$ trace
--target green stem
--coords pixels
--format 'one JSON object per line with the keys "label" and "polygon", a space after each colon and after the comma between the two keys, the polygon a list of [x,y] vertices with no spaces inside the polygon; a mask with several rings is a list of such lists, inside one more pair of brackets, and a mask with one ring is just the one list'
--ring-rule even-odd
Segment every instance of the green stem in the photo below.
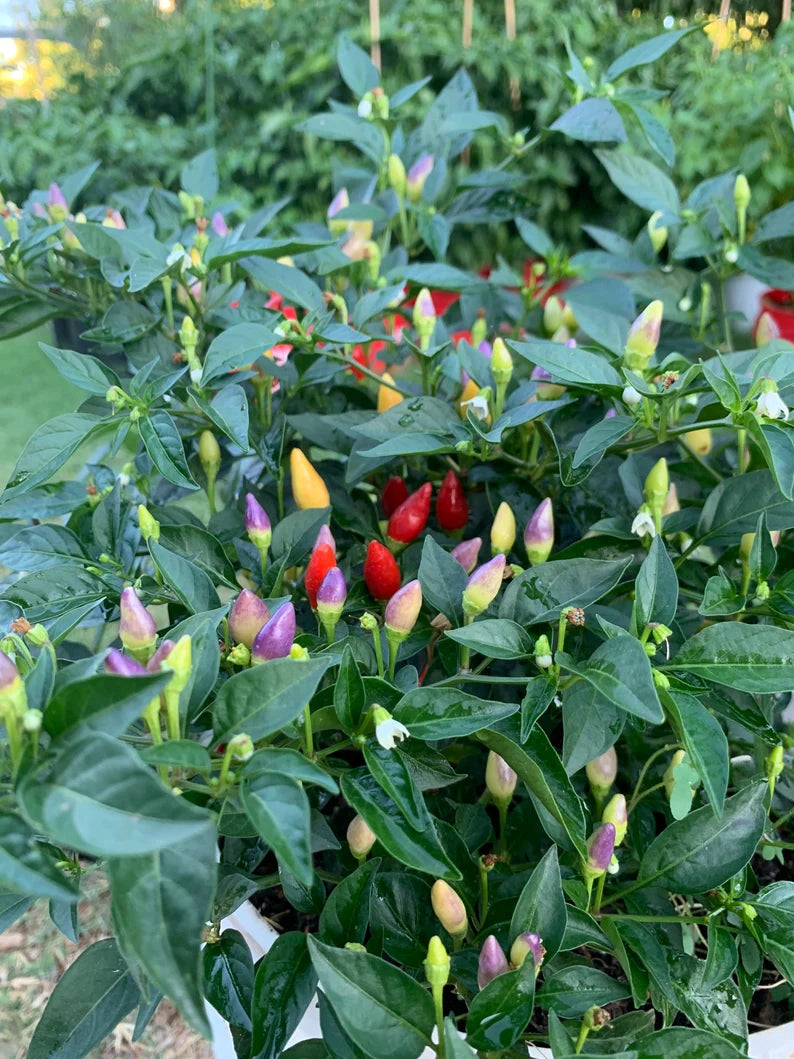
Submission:
{"label": "green stem", "polygon": [[575,1047],[575,1054],[579,1055],[582,1051],[585,1043],[590,1031],[590,1027],[583,1021],[580,1028]]}
{"label": "green stem", "polygon": [[606,871],[599,878],[597,883],[595,900],[593,908],[593,915],[596,916],[599,914],[601,906],[606,878]]}
{"label": "green stem", "polygon": [[164,277],[162,283],[164,298],[164,303],[169,331],[173,333],[175,329],[172,294],[172,282],[170,277]]}
{"label": "green stem", "polygon": [[399,642],[392,637],[389,636],[387,630],[387,641],[389,649],[389,668],[388,670],[389,680],[393,682],[394,677],[399,646]]}
{"label": "green stem", "polygon": [[[460,669],[462,673],[467,673],[470,668],[470,645],[461,645],[460,664]],[[472,623],[474,619],[469,615],[464,615],[464,627]]]}
{"label": "green stem", "polygon": [[480,863],[481,913],[481,923],[484,924],[487,918],[489,906],[489,891],[488,872],[483,865],[481,858]]}
{"label": "green stem", "polygon": [[228,776],[231,764],[233,749],[231,743],[227,743],[218,778],[217,790],[223,790],[228,782]]}
{"label": "green stem", "polygon": [[774,822],[772,825],[773,830],[777,830],[787,823],[794,815],[794,807],[792,807]]}
{"label": "green stem", "polygon": [[22,734],[19,716],[10,707],[7,712],[2,718],[6,728],[8,744],[11,756],[12,770],[12,775],[16,775],[16,770],[20,760],[22,752]]}
{"label": "green stem", "polygon": [[438,1045],[436,1051],[438,1059],[446,1059],[444,1027],[443,992],[443,986],[439,986],[433,985],[432,990],[435,1013],[435,1017],[438,1030]]}
{"label": "green stem", "polygon": [[737,474],[743,474],[746,469],[746,444],[747,432],[745,428],[739,428],[737,435]]}
{"label": "green stem", "polygon": [[378,675],[382,680],[385,674],[381,640],[380,633],[380,628],[376,627],[373,631],[373,645],[375,651]]}
{"label": "green stem", "polygon": [[649,768],[655,760],[664,754],[679,748],[679,744],[667,744],[653,753],[646,761],[641,771],[628,805],[627,813],[630,813],[637,801],[641,787]]}
{"label": "green stem", "polygon": [[167,687],[164,693],[166,706],[166,730],[168,739],[177,740],[181,738],[181,728],[179,712],[179,692],[172,692]]}
{"label": "green stem", "polygon": [[662,781],[642,792],[634,801],[631,808],[635,808],[640,802],[653,793],[665,787],[664,781]]}
{"label": "green stem", "polygon": [[313,735],[311,711],[308,704],[304,709],[304,747],[306,756],[310,758],[314,757]]}
{"label": "green stem", "polygon": [[215,479],[215,475],[208,475],[207,480],[207,486],[206,491],[209,505],[210,515],[216,515]]}
{"label": "green stem", "polygon": [[509,853],[507,839],[507,815],[509,806],[509,802],[502,800],[497,803],[499,822],[499,843],[500,855],[505,861],[509,861]]}

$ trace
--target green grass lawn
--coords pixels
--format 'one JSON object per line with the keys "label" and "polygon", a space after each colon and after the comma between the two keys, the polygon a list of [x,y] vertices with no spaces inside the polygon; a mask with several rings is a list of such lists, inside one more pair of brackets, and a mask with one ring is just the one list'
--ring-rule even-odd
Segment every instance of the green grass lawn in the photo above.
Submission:
{"label": "green grass lawn", "polygon": [[62,378],[38,347],[39,340],[53,345],[54,339],[50,328],[44,327],[34,332],[0,343],[0,377],[3,381],[3,406],[0,415],[0,486],[6,483],[27,440],[37,427],[56,415],[74,410],[84,397],[80,391]]}

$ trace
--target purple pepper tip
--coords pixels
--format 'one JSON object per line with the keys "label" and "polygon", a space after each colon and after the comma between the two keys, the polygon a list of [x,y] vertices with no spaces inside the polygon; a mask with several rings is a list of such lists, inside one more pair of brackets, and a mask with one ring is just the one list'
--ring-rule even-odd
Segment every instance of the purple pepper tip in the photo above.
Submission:
{"label": "purple pepper tip", "polygon": [[509,965],[506,957],[499,943],[494,935],[489,935],[483,944],[479,957],[477,979],[478,985],[481,990],[495,978],[509,971]]}
{"label": "purple pepper tip", "polygon": [[105,659],[105,669],[109,674],[127,677],[146,675],[147,671],[141,664],[136,661],[115,648],[111,648]]}
{"label": "purple pepper tip", "polygon": [[260,663],[275,659],[287,657],[290,653],[296,633],[296,618],[294,606],[291,602],[285,602],[275,613],[260,630],[253,642],[251,657],[253,663]]}
{"label": "purple pepper tip", "polygon": [[238,596],[233,605],[229,615],[229,630],[233,639],[238,643],[243,644],[250,649],[253,645],[255,638],[264,625],[270,620],[270,613],[265,603],[254,593],[247,589],[243,589]]}

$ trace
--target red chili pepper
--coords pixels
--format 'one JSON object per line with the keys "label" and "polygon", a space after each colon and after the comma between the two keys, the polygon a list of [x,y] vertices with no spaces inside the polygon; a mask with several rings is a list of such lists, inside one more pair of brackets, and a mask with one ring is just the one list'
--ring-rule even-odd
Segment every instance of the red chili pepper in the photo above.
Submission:
{"label": "red chili pepper", "polygon": [[401,574],[395,558],[389,549],[378,541],[372,540],[369,545],[364,565],[364,580],[369,591],[374,598],[380,600],[388,600],[401,586]]}
{"label": "red chili pepper", "polygon": [[316,609],[317,603],[317,592],[328,571],[337,564],[333,548],[328,543],[316,546],[307,565],[304,582],[306,593],[312,609]]}
{"label": "red chili pepper", "polygon": [[423,530],[429,517],[432,488],[431,483],[426,483],[413,493],[392,513],[387,526],[387,536],[396,543],[407,544],[414,540]]}
{"label": "red chili pepper", "polygon": [[396,476],[392,476],[387,482],[381,494],[381,507],[385,518],[389,518],[408,497],[408,488],[403,478]]}
{"label": "red chili pepper", "polygon": [[436,517],[439,525],[443,530],[450,532],[463,528],[468,520],[469,508],[462,486],[454,471],[450,470],[445,477],[438,494],[436,504]]}

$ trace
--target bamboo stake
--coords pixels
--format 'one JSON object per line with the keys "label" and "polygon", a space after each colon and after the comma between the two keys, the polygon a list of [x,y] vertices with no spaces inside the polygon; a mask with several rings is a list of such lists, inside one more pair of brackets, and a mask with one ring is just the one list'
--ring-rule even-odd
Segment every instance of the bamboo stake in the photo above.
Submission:
{"label": "bamboo stake", "polygon": [[[515,0],[505,0],[505,20],[506,36],[508,41],[514,41],[516,37],[516,15]],[[512,109],[519,110],[521,99],[519,80],[515,75],[511,75],[509,79],[509,87]]]}
{"label": "bamboo stake", "polygon": [[461,40],[464,49],[470,48],[472,44],[473,10],[474,0],[464,0],[463,7],[462,33]]}
{"label": "bamboo stake", "polygon": [[369,0],[370,33],[371,51],[371,60],[379,72],[382,72],[381,59],[380,18],[380,0]]}
{"label": "bamboo stake", "polygon": [[783,0],[782,4],[781,21],[786,22],[790,21],[792,10],[792,0]]}
{"label": "bamboo stake", "polygon": [[[721,0],[719,14],[718,18],[727,26],[727,22],[730,14],[730,6],[731,0]],[[715,40],[712,50],[712,59],[713,61],[721,50]]]}

